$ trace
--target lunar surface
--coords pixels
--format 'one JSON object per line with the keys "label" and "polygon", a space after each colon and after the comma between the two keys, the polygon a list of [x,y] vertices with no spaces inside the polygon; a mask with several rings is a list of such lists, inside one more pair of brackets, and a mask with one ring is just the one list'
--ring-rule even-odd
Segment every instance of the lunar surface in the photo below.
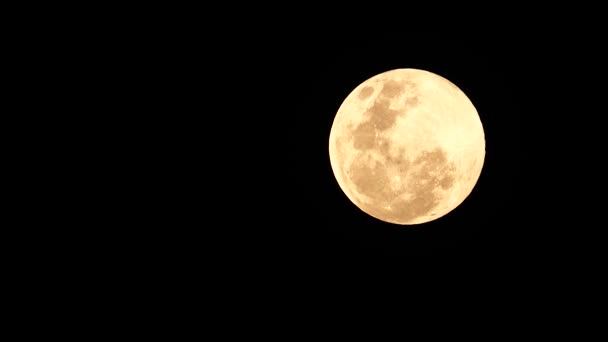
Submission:
{"label": "lunar surface", "polygon": [[353,90],[342,103],[334,119],[329,138],[329,151],[331,166],[339,186],[350,200],[365,213],[385,222],[406,225],[420,224],[440,218],[458,207],[471,193],[481,173],[485,156],[485,138],[482,123],[475,107],[464,93],[455,85],[443,77],[427,71],[416,69],[395,69],[377,75],[365,81]]}

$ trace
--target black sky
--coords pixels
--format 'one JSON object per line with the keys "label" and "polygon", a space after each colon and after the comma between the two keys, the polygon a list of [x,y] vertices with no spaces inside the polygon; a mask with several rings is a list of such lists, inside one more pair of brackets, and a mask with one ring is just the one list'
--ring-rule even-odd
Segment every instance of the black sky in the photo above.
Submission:
{"label": "black sky", "polygon": [[[522,149],[522,108],[526,99],[519,86],[524,70],[517,68],[522,59],[508,42],[491,42],[480,39],[455,39],[439,35],[423,35],[416,38],[384,37],[338,37],[329,45],[317,45],[313,40],[290,51],[294,66],[284,74],[291,80],[285,83],[290,103],[276,112],[276,130],[286,130],[289,147],[277,148],[278,174],[282,197],[281,206],[285,211],[277,224],[279,233],[276,242],[289,251],[291,257],[302,263],[377,258],[384,260],[410,262],[412,258],[465,258],[474,257],[486,260],[516,258],[513,244],[521,235],[523,213],[521,168],[525,158]],[[473,192],[462,205],[445,217],[427,224],[411,227],[388,224],[377,220],[362,212],[349,201],[338,186],[329,163],[328,138],[334,116],[343,100],[358,84],[376,74],[396,68],[419,68],[442,75],[460,87],[469,97],[479,112],[486,134],[486,158],[481,176]],[[285,158],[287,154],[287,163],[280,165]],[[521,250],[523,241],[517,243]]]}
{"label": "black sky", "polygon": [[[566,259],[557,245],[567,241],[555,215],[546,215],[542,203],[559,201],[559,193],[547,178],[547,168],[562,171],[559,161],[555,126],[563,126],[559,98],[565,96],[560,81],[573,79],[573,74],[558,73],[564,60],[554,58],[569,49],[540,35],[477,35],[399,32],[378,34],[354,32],[324,34],[294,33],[284,36],[274,30],[267,32],[241,32],[235,37],[219,37],[203,53],[194,47],[193,64],[198,56],[211,58],[187,74],[186,91],[201,91],[200,102],[185,109],[189,116],[172,133],[186,149],[171,152],[172,158],[185,163],[185,176],[177,181],[187,194],[178,202],[187,204],[179,210],[188,218],[169,222],[183,231],[170,248],[185,254],[182,259],[199,260],[199,253],[210,252],[213,266],[231,272],[269,279],[307,275],[317,280],[341,270],[357,271],[363,269],[387,270],[398,275],[405,269],[432,270],[438,267],[456,272],[466,269],[477,275],[516,270],[521,275],[532,275],[539,269],[558,268],[558,260]],[[424,225],[402,226],[384,223],[364,213],[349,201],[337,184],[329,163],[328,140],[333,118],[343,100],[358,84],[378,73],[397,68],[418,68],[436,73],[450,80],[462,89],[476,107],[484,127],[486,142],[486,158],[480,178],[470,197],[448,215]],[[212,81],[216,91],[201,90]]]}
{"label": "black sky", "polygon": [[[352,29],[313,32],[314,23],[288,29],[280,25],[218,32],[216,26],[200,29],[198,18],[164,29],[125,39],[125,47],[112,52],[97,71],[120,70],[120,77],[111,78],[103,90],[129,99],[128,106],[118,102],[107,110],[117,118],[110,123],[126,133],[129,144],[105,135],[102,144],[112,143],[121,158],[100,180],[111,184],[115,178],[122,187],[101,205],[103,225],[81,248],[89,251],[95,245],[95,260],[116,280],[116,289],[136,278],[134,292],[144,293],[147,305],[155,305],[159,294],[196,312],[210,301],[219,304],[212,316],[232,318],[243,312],[245,321],[265,321],[258,316],[272,306],[279,321],[290,321],[289,313],[323,315],[330,302],[340,297],[348,310],[365,299],[374,302],[386,294],[387,305],[400,295],[434,311],[443,299],[460,301],[457,311],[465,311],[472,302],[483,308],[514,302],[525,310],[529,302],[545,294],[546,303],[555,303],[553,295],[562,297],[581,276],[597,274],[596,248],[589,248],[592,232],[604,228],[584,220],[591,198],[569,193],[581,190],[598,193],[594,186],[581,186],[582,180],[596,179],[579,165],[591,165],[601,174],[602,153],[590,159],[572,141],[582,141],[591,146],[604,136],[587,134],[590,116],[602,113],[601,106],[584,110],[585,96],[593,93],[590,81],[596,78],[594,56],[586,43],[540,32],[523,34],[427,32]],[[328,140],[333,119],[344,98],[360,83],[379,73],[398,68],[419,68],[441,75],[457,85],[475,105],[484,127],[486,142],[485,162],[478,183],[463,203],[446,216],[423,225],[403,226],[381,222],[358,209],[339,188],[329,162]],[[97,269],[87,261],[82,269]],[[190,306],[201,297],[204,303]]]}
{"label": "black sky", "polygon": [[[385,308],[401,313],[416,301],[428,310],[433,329],[450,331],[435,321],[435,313],[445,313],[443,301],[453,300],[451,318],[471,309],[484,315],[492,309],[506,315],[507,324],[535,305],[551,310],[567,299],[574,303],[602,276],[604,243],[603,197],[605,125],[594,123],[605,114],[603,39],[574,32],[568,15],[556,16],[561,32],[541,22],[552,14],[543,13],[534,30],[524,29],[515,17],[497,31],[467,22],[477,33],[446,30],[413,30],[408,18],[419,14],[428,28],[439,21],[431,12],[396,11],[404,20],[393,21],[395,28],[381,14],[378,25],[366,21],[347,28],[331,15],[332,29],[321,27],[315,16],[302,15],[303,21],[290,23],[291,16],[272,5],[261,17],[236,4],[224,17],[209,9],[190,11],[181,7],[173,16],[160,6],[161,15],[146,15],[139,5],[125,29],[105,16],[93,34],[74,25],[67,28],[83,36],[66,41],[69,51],[52,39],[49,50],[42,49],[35,57],[47,58],[57,77],[48,79],[77,110],[64,127],[94,141],[93,149],[80,138],[66,139],[66,145],[79,147],[78,154],[69,154],[70,166],[56,169],[79,188],[75,194],[63,190],[62,178],[48,178],[59,189],[43,198],[36,193],[24,194],[61,207],[69,221],[55,220],[34,209],[26,215],[43,218],[39,228],[61,242],[42,241],[51,251],[36,257],[36,263],[49,263],[51,274],[63,267],[74,281],[65,282],[60,274],[37,278],[33,285],[57,284],[70,293],[82,287],[87,292],[76,300],[86,307],[90,298],[119,300],[110,315],[125,312],[127,324],[140,315],[123,306],[131,303],[150,315],[181,317],[197,326],[214,325],[213,318],[228,322],[220,333],[251,332],[241,321],[272,330],[298,322],[305,326],[289,330],[299,336],[317,316],[325,316],[332,325],[339,317],[329,309],[338,297],[340,312],[383,298]],[[441,75],[457,85],[470,99],[480,115],[486,138],[485,162],[476,187],[460,206],[440,219],[422,225],[402,226],[381,222],[358,209],[339,188],[329,162],[328,140],[333,119],[344,98],[359,84],[376,74],[398,68],[419,68]],[[63,109],[33,97],[32,102],[43,102],[42,116],[51,121],[61,117]],[[76,79],[64,78],[62,64],[75,71]],[[36,168],[41,174],[56,167],[54,162]],[[56,86],[54,82],[69,82],[74,92]],[[57,199],[67,195],[77,206],[67,205]],[[466,326],[479,327],[479,321],[466,319]],[[390,308],[399,295],[406,303]],[[65,255],[59,262],[47,257],[57,254]],[[63,134],[48,127],[55,139]],[[90,292],[85,284],[100,286]],[[257,2],[250,6],[264,12]]]}

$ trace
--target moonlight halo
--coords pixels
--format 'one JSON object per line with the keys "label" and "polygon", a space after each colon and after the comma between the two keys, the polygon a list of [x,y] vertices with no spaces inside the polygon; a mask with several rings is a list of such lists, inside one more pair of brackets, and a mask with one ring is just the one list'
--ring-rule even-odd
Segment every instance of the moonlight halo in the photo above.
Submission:
{"label": "moonlight halo", "polygon": [[440,218],[456,208],[468,197],[480,176],[485,156],[485,138],[482,124],[476,109],[466,95],[455,85],[446,79],[428,71],[417,69],[394,69],[369,78],[354,89],[342,103],[333,121],[329,139],[329,151],[331,166],[339,186],[349,199],[362,211],[382,221],[404,225],[421,224]]}

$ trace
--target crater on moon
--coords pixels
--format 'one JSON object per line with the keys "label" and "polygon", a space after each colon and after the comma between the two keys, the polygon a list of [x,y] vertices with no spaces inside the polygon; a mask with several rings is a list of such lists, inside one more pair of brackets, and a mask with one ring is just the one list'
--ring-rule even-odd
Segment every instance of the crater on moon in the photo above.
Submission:
{"label": "crater on moon", "polygon": [[337,114],[331,129],[329,150],[331,165],[339,185],[350,200],[362,210],[370,215],[387,222],[402,224],[419,224],[439,218],[457,207],[470,193],[480,175],[485,153],[485,141],[482,125],[476,110],[466,96],[452,83],[438,75],[418,69],[396,69],[375,76],[362,83],[345,99]]}

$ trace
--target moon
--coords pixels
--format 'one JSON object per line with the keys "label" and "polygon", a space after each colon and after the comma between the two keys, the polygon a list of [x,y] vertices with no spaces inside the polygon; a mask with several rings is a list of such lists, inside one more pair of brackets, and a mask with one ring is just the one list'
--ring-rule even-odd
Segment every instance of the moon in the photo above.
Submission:
{"label": "moon", "polygon": [[402,225],[414,225],[433,221],[449,213],[456,208],[470,195],[480,176],[485,159],[485,135],[478,112],[467,96],[454,84],[441,76],[425,70],[407,68],[390,70],[367,79],[353,90],[342,103],[334,118],[329,137],[329,153],[332,170],[340,187],[351,202],[364,212],[382,221]]}

